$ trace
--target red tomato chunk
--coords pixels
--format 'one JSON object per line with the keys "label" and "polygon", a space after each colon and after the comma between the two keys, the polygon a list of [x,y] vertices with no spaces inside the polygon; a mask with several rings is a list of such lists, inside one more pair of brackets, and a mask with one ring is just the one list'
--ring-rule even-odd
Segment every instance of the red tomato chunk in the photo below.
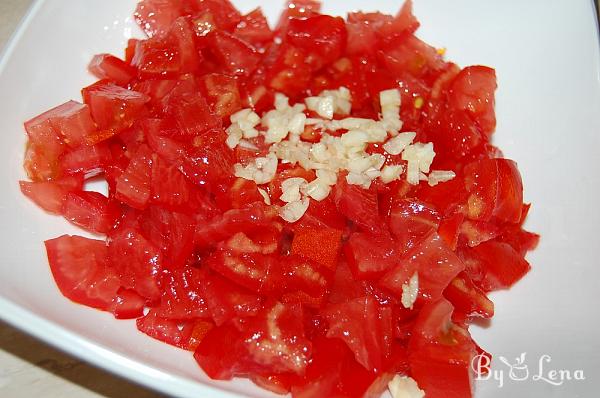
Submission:
{"label": "red tomato chunk", "polygon": [[[535,247],[540,237],[522,228],[530,206],[523,203],[523,183],[515,161],[504,159],[490,141],[496,125],[494,106],[496,71],[484,66],[458,67],[413,34],[419,26],[408,0],[395,16],[354,11],[346,19],[322,14],[316,0],[290,0],[274,30],[259,7],[244,16],[226,0],[142,0],[135,9],[135,19],[149,38],[130,40],[123,59],[111,54],[96,54],[87,68],[99,81],[82,89],[82,102],[69,101],[24,122],[28,140],[23,164],[30,181],[19,181],[21,192],[45,211],[62,217],[84,230],[100,236],[99,240],[65,235],[45,242],[51,272],[62,295],[75,302],[109,312],[119,319],[135,318],[138,330],[153,338],[190,351],[206,375],[221,381],[243,376],[269,391],[298,397],[379,397],[395,373],[412,377],[429,398],[468,397],[473,395],[472,358],[481,351],[467,331],[473,318],[492,318],[495,306],[486,293],[511,287],[531,269],[524,255]],[[263,135],[249,137],[233,151],[227,143],[232,114],[249,107],[262,118],[280,92],[288,96],[290,104],[345,86],[351,94],[351,117],[378,118],[384,104],[378,93],[397,88],[402,102],[397,115],[403,122],[402,132],[415,131],[418,141],[434,143],[436,156],[431,167],[455,171],[454,179],[436,184],[376,181],[367,188],[350,183],[345,171],[340,172],[326,199],[310,201],[310,207],[295,224],[278,217],[285,203],[282,183],[292,178],[309,183],[318,180],[320,174],[296,164],[279,164],[276,175],[266,184],[238,176],[233,164],[247,165],[256,158],[268,156],[270,144]],[[371,143],[365,151],[385,157],[385,164],[406,167],[408,160]],[[297,137],[309,145],[320,141],[325,132],[309,124]],[[108,193],[90,192],[87,182],[107,181]],[[267,121],[254,127],[264,133]],[[346,117],[336,108],[335,119]]]}

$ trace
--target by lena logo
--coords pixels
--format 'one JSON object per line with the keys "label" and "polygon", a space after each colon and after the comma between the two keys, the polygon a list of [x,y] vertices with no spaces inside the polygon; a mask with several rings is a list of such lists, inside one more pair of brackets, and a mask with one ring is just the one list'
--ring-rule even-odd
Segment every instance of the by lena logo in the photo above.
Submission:
{"label": "by lena logo", "polygon": [[476,380],[493,380],[497,382],[499,388],[503,387],[507,380],[519,382],[530,380],[534,382],[544,382],[556,386],[560,386],[568,382],[585,380],[584,370],[580,369],[573,370],[565,369],[559,369],[553,366],[551,356],[547,354],[541,355],[535,364],[537,367],[530,367],[526,362],[526,352],[523,352],[511,362],[506,358],[502,356],[498,357],[503,366],[498,369],[492,369],[490,356],[482,355],[478,355],[472,359],[472,368],[477,375]]}

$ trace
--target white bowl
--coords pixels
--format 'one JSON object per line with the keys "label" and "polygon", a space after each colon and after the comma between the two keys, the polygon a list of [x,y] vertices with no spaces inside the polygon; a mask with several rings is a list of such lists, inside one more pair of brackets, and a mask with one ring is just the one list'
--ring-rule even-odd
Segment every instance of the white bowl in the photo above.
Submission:
{"label": "white bowl", "polygon": [[[538,249],[528,257],[533,270],[510,291],[493,294],[497,313],[489,328],[472,327],[476,340],[498,358],[503,355],[511,363],[521,352],[527,352],[528,380],[513,380],[505,363],[495,360],[496,375],[505,377],[501,388],[497,379],[478,382],[477,397],[524,396],[565,397],[594,396],[599,389],[600,347],[598,336],[600,325],[597,296],[600,285],[599,240],[600,210],[600,59],[595,14],[591,0],[544,0],[483,2],[479,0],[416,0],[415,13],[422,23],[419,35],[435,46],[448,48],[447,57],[462,65],[483,64],[496,67],[498,78],[497,107],[498,125],[495,140],[507,156],[518,162],[524,181],[526,200],[534,203],[526,227],[543,235]],[[108,314],[71,303],[60,294],[51,277],[42,243],[44,239],[78,231],[60,218],[48,216],[20,194],[17,181],[26,177],[21,167],[25,138],[21,122],[70,98],[79,99],[79,89],[94,80],[85,71],[92,54],[103,52],[122,54],[127,38],[140,33],[131,18],[135,0],[38,0],[32,8],[0,60],[0,156],[5,165],[0,171],[0,219],[3,223],[0,239],[0,318],[64,350],[104,368],[158,390],[180,397],[261,397],[272,396],[244,380],[218,382],[209,380],[194,362],[191,354],[155,341],[137,331],[132,321],[116,321]],[[355,8],[396,12],[401,1],[325,0],[324,11],[338,15]],[[564,380],[560,387],[536,377],[544,353],[552,358],[542,369],[547,379],[549,370],[581,370],[586,380]],[[283,8],[283,1],[261,2],[272,23]],[[233,1],[245,12],[259,4],[258,0]]]}

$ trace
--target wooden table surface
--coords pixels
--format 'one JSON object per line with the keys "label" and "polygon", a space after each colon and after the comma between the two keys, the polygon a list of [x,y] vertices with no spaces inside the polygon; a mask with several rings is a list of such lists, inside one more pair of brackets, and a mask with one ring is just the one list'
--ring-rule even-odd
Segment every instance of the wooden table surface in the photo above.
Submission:
{"label": "wooden table surface", "polygon": [[[142,398],[161,397],[157,393],[148,390],[80,361],[45,344],[0,321],[0,398],[97,398],[101,397],[118,398]],[[32,2],[32,0],[0,0],[0,49],[5,44]]]}

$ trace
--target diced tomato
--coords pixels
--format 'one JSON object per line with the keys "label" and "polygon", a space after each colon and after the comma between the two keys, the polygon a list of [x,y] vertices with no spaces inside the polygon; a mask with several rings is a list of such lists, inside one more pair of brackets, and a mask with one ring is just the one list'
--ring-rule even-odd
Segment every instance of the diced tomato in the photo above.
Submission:
{"label": "diced tomato", "polygon": [[283,373],[289,373],[297,375],[303,375],[310,359],[311,344],[304,335],[302,309],[301,305],[293,305],[274,302],[266,305],[256,317],[252,318],[243,326],[241,335],[244,349],[247,353],[251,366],[259,370],[264,369],[276,374]]}
{"label": "diced tomato", "polygon": [[308,307],[321,307],[324,301],[329,286],[329,282],[322,270],[316,263],[296,255],[291,255],[287,256],[281,256],[279,259],[282,273],[285,278],[281,283],[280,288],[285,292],[281,299],[286,302],[299,302]]}
{"label": "diced tomato", "polygon": [[270,28],[267,20],[259,7],[242,17],[242,18],[235,28],[234,35],[247,42],[255,46],[259,46],[266,42],[270,41],[273,37],[273,33]]}
{"label": "diced tomato", "polygon": [[283,375],[270,375],[266,376],[256,375],[250,375],[250,380],[258,386],[269,391],[273,392],[277,394],[285,395],[291,391],[292,378],[285,374]]}
{"label": "diced tomato", "polygon": [[100,143],[100,144],[92,146],[83,145],[76,149],[66,153],[60,158],[60,166],[63,174],[83,174],[86,179],[99,174],[104,171],[111,161],[112,157],[110,150],[104,143]]}
{"label": "diced tomato", "polygon": [[193,15],[197,17],[204,17],[210,14],[210,18],[218,29],[230,31],[238,24],[241,19],[241,16],[238,10],[233,6],[229,0],[207,0],[197,1],[193,0],[188,2]]}
{"label": "diced tomato", "polygon": [[180,329],[177,321],[160,317],[153,309],[148,314],[136,320],[136,327],[142,332],[153,338],[178,347],[185,348],[189,337],[187,335],[188,329]]}
{"label": "diced tomato", "polygon": [[151,163],[151,196],[150,201],[157,204],[161,205],[173,210],[180,211],[187,208],[187,205],[191,198],[191,194],[192,187],[189,186],[189,182],[176,165],[171,165],[157,156],[153,156]]}
{"label": "diced tomato", "polygon": [[192,323],[188,323],[185,327],[191,328],[190,336],[184,348],[191,351],[195,351],[198,347],[201,341],[205,338],[209,331],[213,329],[215,325],[212,321],[196,320]]}
{"label": "diced tomato", "polygon": [[287,36],[286,37],[289,42],[295,46],[303,49],[317,58],[315,68],[317,69],[338,59],[345,49],[347,33],[344,20],[339,17],[334,17],[326,15],[316,15],[303,19],[295,18],[290,20],[288,24]]}
{"label": "diced tomato", "polygon": [[520,220],[523,201],[523,190],[521,178],[515,162],[505,159],[485,159],[468,164],[465,168],[465,185],[469,195],[467,201],[467,217],[473,220],[487,221],[493,216],[503,221],[516,223]]}
{"label": "diced tomato", "polygon": [[485,318],[491,318],[494,313],[494,304],[480,289],[476,287],[466,273],[462,272],[453,279],[444,292],[444,297],[454,306],[455,310],[462,313],[467,316],[477,316]]}
{"label": "diced tomato", "polygon": [[390,217],[390,229],[398,243],[398,247],[401,252],[408,250],[432,230],[437,230],[441,218],[437,212],[418,200],[402,199],[394,202],[392,206]]}
{"label": "diced tomato", "polygon": [[444,68],[444,61],[434,48],[428,45],[413,35],[409,34],[392,41],[381,49],[378,55],[387,70],[397,77],[408,73],[408,74],[419,78],[430,79]]}
{"label": "diced tomato", "polygon": [[260,194],[257,184],[253,181],[248,180],[241,178],[236,178],[230,186],[225,188],[225,192],[218,192],[216,195],[216,201],[218,206],[225,210],[230,209],[239,209],[256,202],[264,201],[264,197]]}
{"label": "diced tomato", "polygon": [[[246,237],[243,241],[246,246],[237,248],[232,245],[220,248],[205,261],[212,269],[224,276],[228,279],[254,292],[263,294],[271,291],[277,286],[273,278],[277,278],[277,272],[278,264],[276,256],[260,253],[260,247]],[[236,244],[241,239],[235,239]]]}
{"label": "diced tomato", "polygon": [[327,333],[327,337],[334,337],[342,339],[352,351],[357,361],[368,370],[379,371],[390,352],[392,326],[391,321],[391,312],[389,307],[380,307],[374,298],[366,296],[343,303],[329,305],[323,312],[329,323],[330,327]]}
{"label": "diced tomato", "polygon": [[67,176],[61,179],[53,181],[41,181],[35,182],[19,181],[20,189],[22,193],[43,209],[51,213],[57,214],[61,214],[63,203],[66,197],[69,192],[82,189],[83,183],[82,175],[74,175],[72,176]]}
{"label": "diced tomato", "polygon": [[111,265],[119,275],[121,279],[122,286],[132,290],[151,302],[157,301],[161,295],[157,280],[159,274],[163,267],[163,257],[160,251],[144,238],[138,230],[124,223],[119,229],[112,231],[108,238],[108,253]]}
{"label": "diced tomato", "polygon": [[472,360],[476,353],[475,347],[467,331],[451,323],[452,305],[444,298],[423,307],[418,316],[408,348],[411,375],[430,398],[447,397],[460,398],[473,396],[473,379]]}
{"label": "diced tomato", "polygon": [[271,227],[275,214],[269,212],[261,202],[239,209],[233,209],[226,212],[207,223],[198,225],[195,234],[195,242],[198,247],[202,248],[209,247],[216,242],[219,242],[231,237],[237,233],[240,232],[250,235],[262,229]]}
{"label": "diced tomato", "polygon": [[154,313],[161,318],[179,320],[189,320],[199,318],[210,318],[209,311],[202,293],[201,285],[203,282],[200,271],[192,267],[180,268],[171,270],[163,274],[159,282],[162,292],[159,306],[153,309]]}
{"label": "diced tomato", "polygon": [[261,307],[261,297],[241,287],[214,273],[207,272],[202,277],[203,282],[201,286],[202,295],[205,299],[206,304],[213,320],[218,327],[226,322],[236,317],[247,317],[256,315]]}
{"label": "diced tomato", "polygon": [[255,70],[261,58],[260,54],[249,44],[226,32],[215,31],[210,34],[208,43],[212,53],[221,66],[229,73],[236,75],[248,76]]}
{"label": "diced tomato", "polygon": [[[285,42],[276,48],[272,48],[273,54],[270,54],[274,59],[267,69],[266,79],[269,87],[275,90],[291,97],[296,97],[300,94],[307,91],[311,77],[311,65],[306,62],[307,52],[304,50]],[[265,95],[264,97],[270,98]]]}
{"label": "diced tomato", "polygon": [[139,209],[145,208],[151,196],[152,159],[150,149],[143,144],[134,155],[126,169],[116,180],[116,187],[115,198],[120,201],[134,208]]}
{"label": "diced tomato", "polygon": [[140,222],[140,227],[143,234],[154,246],[161,250],[166,265],[171,269],[179,268],[185,265],[187,260],[192,254],[194,249],[193,240],[193,236],[195,228],[195,218],[191,215],[170,211],[158,206],[151,206],[144,212]]}
{"label": "diced tomato", "polygon": [[491,68],[482,66],[470,66],[463,69],[455,79],[450,90],[450,94],[449,98],[450,104],[453,108],[467,112],[476,122],[484,134],[488,137],[493,133],[496,123],[494,108],[494,93],[497,87],[495,71]]}
{"label": "diced tomato", "polygon": [[130,319],[142,317],[145,304],[145,299],[133,291],[132,290],[120,289],[108,309],[117,319]]}
{"label": "diced tomato", "polygon": [[397,264],[399,254],[397,244],[388,232],[384,232],[376,234],[354,232],[350,237],[344,246],[346,257],[354,278],[359,279],[374,279],[379,277],[386,271]]}
{"label": "diced tomato", "polygon": [[212,114],[205,98],[198,92],[179,92],[176,87],[168,97],[167,112],[171,114],[177,126],[177,130],[173,135],[177,137],[188,138],[192,138],[204,134],[211,134],[211,130],[219,129],[221,126],[221,119]]}
{"label": "diced tomato", "polygon": [[457,212],[449,216],[442,219],[441,220],[437,231],[440,236],[448,246],[453,252],[456,248],[459,236],[460,228],[463,223],[464,217],[463,212]]}
{"label": "diced tomato", "polygon": [[184,174],[192,183],[204,186],[209,190],[214,189],[221,184],[225,184],[233,178],[233,169],[234,159],[233,154],[229,148],[225,145],[225,132],[218,130],[205,133],[194,138],[194,146],[187,151],[185,160],[181,166],[181,170]]}
{"label": "diced tomato", "polygon": [[241,339],[240,332],[231,323],[227,323],[209,330],[198,346],[194,354],[195,359],[203,370],[210,378],[218,380],[229,380],[241,370],[239,362],[244,354],[241,344]]}
{"label": "diced tomato", "polygon": [[530,269],[529,263],[507,243],[499,242],[492,240],[480,244],[465,252],[465,263],[467,266],[467,272],[483,291],[489,291],[508,288],[525,275]]}
{"label": "diced tomato", "polygon": [[136,69],[122,60],[110,54],[98,54],[93,57],[88,66],[89,71],[99,79],[106,79],[114,81],[117,84],[121,86],[128,84],[137,73]]}
{"label": "diced tomato", "polygon": [[141,0],[138,4],[135,11],[134,16],[137,23],[149,37],[165,35],[172,23],[178,18],[181,13],[180,1],[176,0]]}
{"label": "diced tomato", "polygon": [[346,216],[350,220],[365,230],[373,232],[377,232],[381,230],[383,223],[379,216],[378,207],[378,202],[377,193],[372,189],[367,190],[355,185],[351,185],[347,183],[344,176],[338,180],[333,191],[335,202],[339,212]]}
{"label": "diced tomato", "polygon": [[46,249],[50,266],[55,282],[63,295],[73,301],[82,304],[103,310],[108,309],[117,293],[120,286],[120,278],[107,263],[107,247],[104,241],[94,240],[76,236],[64,235],[45,242]]}
{"label": "diced tomato", "polygon": [[97,192],[85,191],[72,191],[67,194],[62,204],[61,214],[70,222],[82,228],[91,232],[103,234],[107,233],[112,229],[121,213],[119,206],[116,202]]}
{"label": "diced tomato", "polygon": [[381,286],[401,297],[402,293],[402,287],[416,271],[418,278],[419,298],[424,301],[435,301],[441,297],[442,293],[452,279],[466,267],[453,251],[449,249],[442,239],[433,231],[426,236],[398,261],[398,265],[385,274],[379,282]]}
{"label": "diced tomato", "polygon": [[460,226],[459,230],[460,234],[459,239],[463,240],[468,246],[473,247],[478,245],[483,242],[493,239],[500,234],[500,229],[495,224],[487,222],[477,222],[469,220],[464,220]]}
{"label": "diced tomato", "polygon": [[222,118],[228,118],[229,116],[242,108],[240,93],[235,79],[229,76],[221,74],[208,74],[201,77],[200,86],[204,94],[207,99],[212,111],[218,116]]}
{"label": "diced tomato", "polygon": [[329,228],[323,229],[305,228],[307,229],[296,229],[292,243],[291,253],[311,260],[332,270],[335,268],[341,247],[341,243],[342,232],[338,230]]}
{"label": "diced tomato", "polygon": [[[81,90],[85,102],[90,108],[91,114],[93,119],[101,130],[109,130],[115,133],[130,127],[136,118],[144,111],[146,102],[149,102],[149,97],[141,93],[126,89],[107,81],[100,81]],[[90,143],[94,144],[100,140],[91,139]],[[109,135],[104,138],[109,138]]]}

